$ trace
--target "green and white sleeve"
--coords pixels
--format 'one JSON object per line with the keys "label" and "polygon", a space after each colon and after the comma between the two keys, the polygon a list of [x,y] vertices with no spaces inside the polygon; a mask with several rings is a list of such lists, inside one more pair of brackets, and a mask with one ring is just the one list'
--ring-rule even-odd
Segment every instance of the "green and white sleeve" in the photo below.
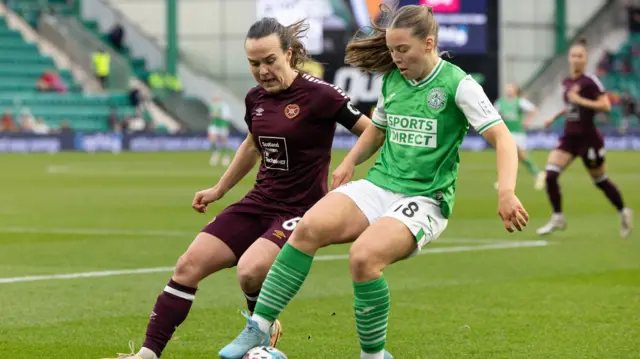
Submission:
{"label": "green and white sleeve", "polygon": [[490,128],[502,122],[501,117],[493,105],[484,92],[481,86],[470,76],[467,76],[460,81],[456,92],[455,101],[457,106],[463,112],[469,123],[476,130],[477,134],[481,134]]}
{"label": "green and white sleeve", "polygon": [[373,124],[377,127],[381,129],[387,129],[387,120],[385,111],[384,106],[384,96],[380,94],[377,104],[375,108],[371,119]]}

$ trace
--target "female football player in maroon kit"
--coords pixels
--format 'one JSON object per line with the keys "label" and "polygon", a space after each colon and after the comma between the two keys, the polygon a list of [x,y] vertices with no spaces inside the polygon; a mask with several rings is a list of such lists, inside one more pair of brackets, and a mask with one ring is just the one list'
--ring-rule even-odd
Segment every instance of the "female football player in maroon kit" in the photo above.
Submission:
{"label": "female football player in maroon kit", "polygon": [[537,230],[538,234],[545,235],[557,230],[565,229],[567,224],[562,212],[560,188],[558,182],[558,178],[562,172],[576,157],[580,157],[597,187],[601,189],[620,214],[620,235],[624,238],[628,237],[632,228],[632,211],[625,207],[620,191],[608,177],[606,173],[604,140],[594,121],[597,112],[609,112],[611,108],[610,102],[600,81],[593,75],[584,72],[587,62],[586,40],[581,40],[570,47],[569,54],[570,75],[563,80],[565,108],[555,116],[545,122],[545,126],[549,127],[556,119],[563,115],[565,116],[564,132],[557,147],[549,154],[546,170],[546,190],[553,209],[552,218],[547,224]]}
{"label": "female football player in maroon kit", "polygon": [[[193,302],[199,282],[213,273],[237,265],[238,280],[246,298],[249,311],[253,311],[263,280],[280,250],[305,212],[327,193],[327,180],[335,125],[339,123],[359,136],[370,123],[369,119],[352,106],[347,96],[337,87],[299,71],[308,55],[300,39],[307,27],[302,21],[286,27],[271,18],[264,18],[251,26],[246,37],[245,48],[249,69],[259,85],[249,90],[245,100],[246,109],[245,118],[249,131],[226,172],[214,187],[196,193],[192,206],[198,212],[205,213],[208,205],[220,199],[255,167],[256,161],[261,160],[255,185],[242,199],[223,210],[201,231],[178,261],[173,276],[158,298],[152,312],[142,349],[136,354],[121,355],[120,358],[139,359],[158,359],[177,327],[185,320]],[[271,340],[263,345],[274,345],[280,334],[279,323],[273,323]]]}

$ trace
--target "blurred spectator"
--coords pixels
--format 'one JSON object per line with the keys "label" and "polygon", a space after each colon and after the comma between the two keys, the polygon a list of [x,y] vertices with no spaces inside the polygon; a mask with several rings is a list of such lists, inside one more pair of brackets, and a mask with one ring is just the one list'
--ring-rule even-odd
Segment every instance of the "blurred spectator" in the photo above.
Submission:
{"label": "blurred spectator", "polygon": [[166,88],[176,93],[179,93],[183,91],[182,83],[179,77],[166,73],[164,79],[164,83]]}
{"label": "blurred spectator", "polygon": [[140,104],[141,100],[141,96],[140,91],[136,87],[132,87],[128,94],[129,98],[130,104],[137,109]]}
{"label": "blurred spectator", "polygon": [[111,131],[118,132],[120,129],[120,120],[118,114],[116,106],[112,106],[108,117],[108,127]]}
{"label": "blurred spectator", "polygon": [[60,123],[59,133],[69,133],[73,132],[73,131],[68,120],[62,120]]}
{"label": "blurred spectator", "polygon": [[20,114],[19,122],[20,130],[23,132],[32,132],[35,119],[34,118],[29,108],[23,107]]}
{"label": "blurred spectator", "polygon": [[110,72],[110,54],[104,49],[100,49],[99,51],[95,52],[92,56],[94,68],[94,73],[97,79],[100,83],[103,89],[107,90],[108,83],[108,79]]}
{"label": "blurred spectator", "polygon": [[15,123],[14,123],[12,114],[10,110],[5,110],[5,111],[2,117],[2,121],[0,124],[0,131],[5,132],[13,132],[17,130]]}
{"label": "blurred spectator", "polygon": [[123,42],[125,31],[124,33],[124,28],[118,23],[116,23],[113,28],[109,31],[108,38],[110,43],[119,51],[123,50]]}
{"label": "blurred spectator", "polygon": [[42,135],[50,133],[49,132],[49,126],[47,125],[42,117],[38,117],[40,118],[35,119],[32,129],[33,133],[38,134],[42,134]]}
{"label": "blurred spectator", "polygon": [[622,119],[618,129],[621,134],[626,134],[629,128],[636,124],[638,121],[638,114],[637,109],[636,102],[633,98],[629,93],[625,92],[622,95],[620,99],[620,104],[622,108]]}
{"label": "blurred spectator", "polygon": [[67,92],[67,87],[64,82],[56,71],[49,69],[42,74],[38,80],[36,87],[38,91],[45,92]]}

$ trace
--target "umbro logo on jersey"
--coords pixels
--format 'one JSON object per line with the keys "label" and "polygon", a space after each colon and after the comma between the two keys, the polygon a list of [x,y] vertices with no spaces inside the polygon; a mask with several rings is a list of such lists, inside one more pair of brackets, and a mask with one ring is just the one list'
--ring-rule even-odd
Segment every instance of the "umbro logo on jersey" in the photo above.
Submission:
{"label": "umbro logo on jersey", "polygon": [[254,111],[256,112],[255,115],[258,116],[262,116],[264,111],[264,109],[263,108],[259,108]]}

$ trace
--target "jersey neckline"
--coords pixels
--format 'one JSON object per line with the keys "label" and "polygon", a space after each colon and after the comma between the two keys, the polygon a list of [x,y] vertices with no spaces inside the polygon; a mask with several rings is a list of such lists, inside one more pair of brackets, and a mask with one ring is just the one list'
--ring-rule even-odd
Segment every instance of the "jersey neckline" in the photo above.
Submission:
{"label": "jersey neckline", "polygon": [[417,87],[422,87],[426,85],[436,78],[443,66],[445,61],[440,58],[439,57],[438,62],[432,70],[424,79],[420,81],[412,80],[407,80],[404,76],[402,77],[409,85]]}

